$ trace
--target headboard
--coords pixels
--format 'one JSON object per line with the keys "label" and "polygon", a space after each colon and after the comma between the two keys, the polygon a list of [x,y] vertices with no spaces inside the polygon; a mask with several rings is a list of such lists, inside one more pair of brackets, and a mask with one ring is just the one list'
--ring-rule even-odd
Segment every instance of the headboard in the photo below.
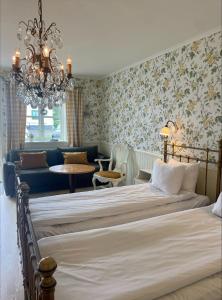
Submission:
{"label": "headboard", "polygon": [[[163,154],[164,158],[164,162],[168,161],[169,156],[173,158],[178,158],[180,162],[181,161],[190,162],[195,161],[199,161],[203,163],[205,171],[204,172],[204,194],[207,195],[208,183],[209,165],[216,165],[217,167],[216,184],[216,199],[219,195],[221,190],[221,183],[222,161],[222,138],[218,143],[218,149],[213,149],[196,147],[183,145],[179,145],[172,143],[168,143],[168,142],[165,138],[164,143],[164,149]],[[202,156],[194,155],[190,156],[183,153],[179,154],[177,150],[183,150],[183,149],[187,150],[188,149],[192,150],[192,152],[194,152],[198,151],[199,153],[202,152]],[[210,158],[211,153],[217,156],[216,160]],[[204,158],[203,156],[204,153]]]}

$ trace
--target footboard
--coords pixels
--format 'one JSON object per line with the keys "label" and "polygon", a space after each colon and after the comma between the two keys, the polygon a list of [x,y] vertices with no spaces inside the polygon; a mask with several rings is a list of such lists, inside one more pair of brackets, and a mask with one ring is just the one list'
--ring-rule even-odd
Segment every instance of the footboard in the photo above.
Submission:
{"label": "footboard", "polygon": [[24,300],[54,300],[54,293],[56,284],[56,280],[54,279],[53,274],[57,267],[55,260],[51,257],[41,258],[40,252],[34,231],[29,208],[29,186],[25,183],[21,181],[17,173],[16,180],[16,186],[17,220],[17,240],[20,250],[22,266],[22,270],[24,290]]}

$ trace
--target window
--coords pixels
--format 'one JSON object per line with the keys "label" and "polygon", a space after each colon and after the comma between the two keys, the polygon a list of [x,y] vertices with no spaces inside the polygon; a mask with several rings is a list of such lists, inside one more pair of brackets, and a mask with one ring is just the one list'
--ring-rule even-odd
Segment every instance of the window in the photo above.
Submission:
{"label": "window", "polygon": [[66,134],[66,122],[65,105],[61,106],[55,107],[51,110],[48,109],[46,114],[44,115],[41,114],[39,109],[34,109],[30,105],[27,106],[26,123],[26,142],[39,142],[62,141],[67,141]]}

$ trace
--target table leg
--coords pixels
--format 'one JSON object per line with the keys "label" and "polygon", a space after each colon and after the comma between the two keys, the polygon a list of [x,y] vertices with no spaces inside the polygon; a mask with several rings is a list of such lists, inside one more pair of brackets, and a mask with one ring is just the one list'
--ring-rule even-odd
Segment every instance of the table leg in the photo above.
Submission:
{"label": "table leg", "polygon": [[74,193],[75,191],[75,175],[73,174],[69,174],[69,183],[70,193]]}

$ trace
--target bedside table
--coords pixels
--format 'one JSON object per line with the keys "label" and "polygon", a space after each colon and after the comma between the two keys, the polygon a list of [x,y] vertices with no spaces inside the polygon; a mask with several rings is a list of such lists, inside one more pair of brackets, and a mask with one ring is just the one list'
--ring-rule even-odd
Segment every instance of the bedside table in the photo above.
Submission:
{"label": "bedside table", "polygon": [[149,181],[151,178],[152,170],[144,169],[140,169],[137,176],[134,179],[134,183],[137,184],[145,183],[149,182]]}

